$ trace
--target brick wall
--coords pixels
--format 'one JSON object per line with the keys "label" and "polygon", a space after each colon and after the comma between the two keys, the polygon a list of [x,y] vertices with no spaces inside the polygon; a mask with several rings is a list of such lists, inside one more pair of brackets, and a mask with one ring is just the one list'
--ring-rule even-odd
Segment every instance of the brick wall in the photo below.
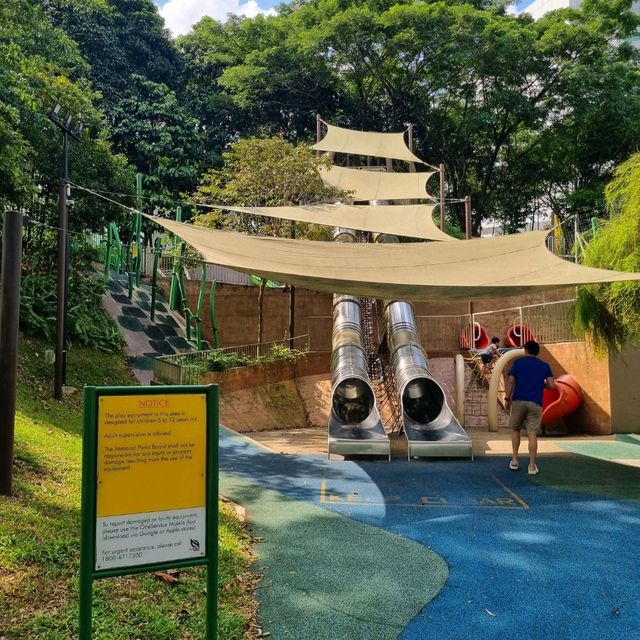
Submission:
{"label": "brick wall", "polygon": [[[222,347],[257,343],[258,288],[220,283],[216,287],[216,317]],[[332,295],[296,288],[296,304],[295,331],[297,335],[309,334],[312,350],[330,350],[332,325]],[[287,335],[289,324],[289,290],[285,289],[264,289],[264,334],[263,341],[267,342],[281,339]],[[561,289],[518,297],[495,298],[474,302],[473,307],[475,312],[489,311],[572,298],[573,290]],[[414,303],[414,315],[456,315],[469,313],[469,304],[465,302],[420,301]],[[503,339],[505,329],[514,319],[513,312],[500,315],[491,315],[480,321],[488,328],[489,336],[496,335]],[[207,341],[213,341],[208,310],[210,283],[207,283],[203,324],[203,335]],[[200,281],[188,280],[186,284],[191,308],[195,310],[200,287]],[[168,298],[170,281],[162,278],[160,285]]]}
{"label": "brick wall", "polygon": [[[216,288],[215,307],[221,347],[256,343],[258,336],[258,287],[219,283]],[[296,312],[294,330],[297,335],[307,334],[312,328],[316,344],[322,344],[326,333],[330,347],[331,325],[332,295],[296,288],[295,308]],[[288,335],[290,300],[288,289],[268,289],[264,290],[264,323],[263,342],[280,340]],[[207,283],[203,324],[203,337],[213,345],[213,337],[210,324],[209,307],[210,283]],[[191,308],[195,310],[200,289],[200,281],[186,281],[187,291]],[[170,285],[169,280],[162,280],[163,290],[168,292]],[[313,350],[323,350],[316,347],[312,344]],[[309,319],[320,317],[317,321]]]}
{"label": "brick wall", "polygon": [[573,376],[582,387],[583,395],[583,402],[580,408],[573,414],[564,418],[570,433],[583,433],[595,435],[611,434],[610,379],[608,358],[598,359],[584,342],[542,345],[540,356],[550,364],[554,377],[567,373]]}

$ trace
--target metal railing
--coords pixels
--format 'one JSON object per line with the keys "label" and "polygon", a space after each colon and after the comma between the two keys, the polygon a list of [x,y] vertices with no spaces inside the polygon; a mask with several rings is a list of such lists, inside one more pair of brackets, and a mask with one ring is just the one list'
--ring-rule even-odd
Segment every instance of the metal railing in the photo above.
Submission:
{"label": "metal railing", "polygon": [[[208,264],[206,270],[206,278],[207,282],[215,281],[219,283],[246,285],[254,285],[251,277],[245,274],[223,266]],[[166,245],[161,248],[158,264],[158,273],[164,277],[171,277],[174,267],[176,250],[173,245]],[[82,246],[88,246],[96,250],[98,254],[98,260],[104,264],[106,253],[106,241],[103,234],[97,233],[88,233],[79,240],[75,240]],[[141,275],[150,275],[153,271],[153,266],[156,249],[145,244],[141,248]],[[192,268],[186,260],[185,276],[187,280],[195,280],[200,281],[202,277],[202,270],[200,265]],[[125,258],[121,255],[120,268],[122,272],[126,271],[127,266]],[[122,247],[126,245],[118,245]]]}
{"label": "metal railing", "polygon": [[494,335],[504,339],[507,329],[517,324],[525,325],[534,335],[538,341],[544,344],[579,341],[572,329],[570,315],[575,299],[529,305],[469,314],[438,316],[416,316],[416,324],[421,336],[421,342],[427,353],[443,351],[458,351],[460,347],[460,335],[474,323],[479,323],[487,332],[490,339]]}
{"label": "metal railing", "polygon": [[210,350],[192,352],[162,356],[154,359],[154,380],[159,383],[176,385],[199,384],[202,376],[207,370],[207,363],[213,354],[236,354],[252,361],[257,361],[268,358],[272,354],[274,349],[279,347],[290,348],[304,352],[308,351],[308,335],[301,335],[293,338],[263,343],[258,343],[228,347]]}
{"label": "metal railing", "polygon": [[574,334],[571,324],[571,311],[575,303],[575,299],[526,306],[522,308],[522,323],[531,329],[539,342],[546,344],[564,342],[573,342],[582,340]]}
{"label": "metal railing", "polygon": [[588,213],[578,213],[560,222],[550,230],[547,239],[547,248],[558,257],[577,263],[582,263],[586,249],[589,243],[602,227],[606,225],[608,221]]}

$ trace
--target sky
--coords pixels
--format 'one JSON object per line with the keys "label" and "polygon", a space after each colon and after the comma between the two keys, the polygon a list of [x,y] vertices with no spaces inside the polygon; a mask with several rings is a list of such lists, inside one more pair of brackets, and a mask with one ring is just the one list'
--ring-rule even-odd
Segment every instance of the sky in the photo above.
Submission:
{"label": "sky", "polygon": [[[287,0],[154,0],[158,7],[167,27],[176,36],[188,33],[193,25],[206,15],[223,22],[229,13],[254,17],[260,13],[269,14],[274,12],[273,7]],[[534,0],[517,0],[517,9],[522,9]]]}
{"label": "sky", "polygon": [[229,13],[254,17],[260,13],[274,13],[273,7],[281,2],[281,0],[154,0],[160,9],[160,13],[165,20],[165,23],[175,37],[189,32],[193,24],[197,23],[203,16],[207,15],[219,21],[224,21]]}

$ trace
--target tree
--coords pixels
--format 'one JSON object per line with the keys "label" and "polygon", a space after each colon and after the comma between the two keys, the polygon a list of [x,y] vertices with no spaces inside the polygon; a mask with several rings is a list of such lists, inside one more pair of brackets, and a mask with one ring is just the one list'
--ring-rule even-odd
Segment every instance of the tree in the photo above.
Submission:
{"label": "tree", "polygon": [[[317,157],[308,147],[301,145],[295,146],[281,138],[264,139],[252,138],[236,142],[224,156],[224,165],[222,169],[207,172],[193,199],[202,204],[224,204],[240,206],[287,206],[332,201],[344,193],[324,184],[319,173],[319,168],[330,164],[329,159]],[[325,227],[245,214],[234,214],[226,215],[219,211],[196,216],[194,222],[203,226],[232,229],[284,237],[304,237],[310,239],[330,239],[329,230]],[[266,280],[261,279],[258,296],[258,342],[262,343],[264,314],[263,309],[263,299]],[[293,317],[293,301],[289,311]],[[293,288],[291,288],[291,302],[293,299]]]}
{"label": "tree", "polygon": [[192,33],[179,39],[178,44],[189,72],[185,94],[189,105],[198,116],[209,140],[214,142],[213,148],[221,151],[228,140],[250,135],[281,135],[295,141],[307,136],[309,123],[316,113],[334,112],[338,107],[337,89],[331,71],[312,43],[306,40],[304,31],[292,28],[291,20],[285,17],[269,17],[259,16],[252,20],[232,17],[223,25],[207,17],[195,26]]}
{"label": "tree", "polygon": [[203,154],[197,159],[200,148],[196,121],[180,103],[175,93],[166,85],[155,83],[142,76],[132,75],[130,79],[131,87],[113,108],[111,127],[114,144],[125,153],[130,162],[144,175],[150,195],[150,207],[167,211],[173,209],[175,201],[179,199],[181,194],[191,191],[195,188],[201,168],[200,163],[206,160]]}
{"label": "tree", "polygon": [[121,95],[128,90],[131,74],[141,75],[154,82],[165,84],[175,90],[179,87],[181,70],[178,54],[152,0],[43,0],[42,4],[53,24],[64,30],[77,44],[85,59],[89,64],[88,76],[94,86],[101,94],[101,106],[108,115],[114,106],[118,104]]}
{"label": "tree", "polygon": [[[616,168],[614,178],[606,187],[605,196],[610,219],[596,234],[585,250],[584,264],[595,267],[636,272],[640,272],[640,154],[636,154]],[[640,284],[636,282],[619,282],[609,285],[595,285],[579,288],[574,314],[574,324],[577,330],[587,335],[600,352],[619,351],[627,341],[636,341],[640,336]]]}
{"label": "tree", "polygon": [[[640,144],[637,50],[624,41],[635,32],[639,20],[630,10],[632,0],[586,0],[580,10],[555,11],[536,23],[530,17],[508,15],[505,2],[374,0],[351,2],[316,0],[282,6],[277,18],[235,21],[234,25],[203,29],[195,47],[201,59],[217,59],[213,83],[222,94],[230,97],[241,113],[242,126],[271,127],[277,122],[288,135],[311,137],[316,111],[335,123],[368,130],[397,131],[405,121],[415,123],[416,153],[432,164],[446,163],[450,197],[472,196],[474,231],[489,217],[501,218],[508,230],[516,230],[540,203],[556,208],[561,216],[600,206],[603,184],[609,179],[612,166]],[[309,95],[308,68],[314,72],[316,95]],[[217,34],[207,41],[204,32]]]}
{"label": "tree", "polygon": [[[66,113],[81,117],[86,129],[80,141],[71,146],[71,166],[73,180],[86,186],[120,191],[130,181],[125,158],[111,152],[102,115],[95,105],[96,96],[86,78],[89,69],[75,42],[51,23],[41,6],[24,0],[8,0],[0,5],[0,150],[3,160],[0,170],[0,207],[23,207],[37,220],[51,224],[55,219],[61,168],[61,145],[60,132],[47,116],[58,100]],[[98,229],[110,212],[104,205],[94,200],[90,207],[82,193],[73,195],[76,203],[70,212],[70,222],[73,228]]]}
{"label": "tree", "polygon": [[[224,165],[222,169],[213,169],[205,173],[201,183],[194,195],[194,201],[203,204],[227,204],[231,206],[292,206],[334,201],[344,193],[324,184],[320,176],[319,167],[331,165],[327,158],[319,158],[305,145],[295,145],[281,138],[252,138],[236,142],[224,156]],[[246,214],[226,214],[216,212],[197,215],[194,222],[206,226],[288,237],[291,233],[292,223],[274,218],[268,218]],[[296,223],[297,237],[318,238],[328,238],[327,231],[315,225]]]}

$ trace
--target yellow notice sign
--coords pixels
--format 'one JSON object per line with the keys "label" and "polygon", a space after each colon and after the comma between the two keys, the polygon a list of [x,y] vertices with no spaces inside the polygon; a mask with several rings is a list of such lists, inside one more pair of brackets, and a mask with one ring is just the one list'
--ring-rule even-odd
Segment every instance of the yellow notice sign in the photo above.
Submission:
{"label": "yellow notice sign", "polygon": [[140,514],[206,507],[206,394],[154,394],[149,395],[100,396],[98,411],[97,476],[97,518],[130,514]]}

